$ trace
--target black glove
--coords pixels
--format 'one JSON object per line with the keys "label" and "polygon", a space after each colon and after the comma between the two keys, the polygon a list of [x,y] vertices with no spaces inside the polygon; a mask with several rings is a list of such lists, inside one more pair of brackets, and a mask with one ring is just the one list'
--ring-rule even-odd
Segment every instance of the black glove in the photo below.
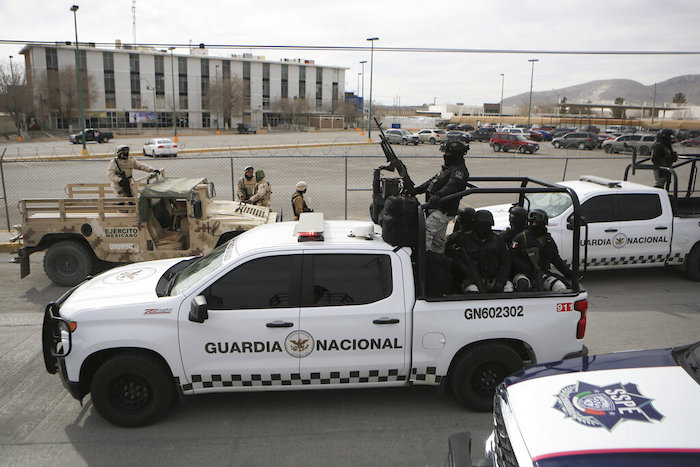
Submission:
{"label": "black glove", "polygon": [[439,208],[440,202],[441,199],[439,195],[432,195],[429,199],[428,204],[428,208],[431,209],[435,209]]}
{"label": "black glove", "polygon": [[154,172],[156,174],[160,175],[161,173],[162,172],[158,169],[154,169],[153,173]]}

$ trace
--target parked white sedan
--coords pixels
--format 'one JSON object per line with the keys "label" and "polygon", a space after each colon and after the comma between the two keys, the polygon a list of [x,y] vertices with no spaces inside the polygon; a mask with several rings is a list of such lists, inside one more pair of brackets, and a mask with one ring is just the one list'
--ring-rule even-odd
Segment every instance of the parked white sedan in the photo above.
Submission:
{"label": "parked white sedan", "polygon": [[146,142],[143,148],[143,154],[146,156],[156,157],[163,156],[177,156],[178,152],[178,145],[170,139],[164,138],[159,138],[157,139],[152,139]]}

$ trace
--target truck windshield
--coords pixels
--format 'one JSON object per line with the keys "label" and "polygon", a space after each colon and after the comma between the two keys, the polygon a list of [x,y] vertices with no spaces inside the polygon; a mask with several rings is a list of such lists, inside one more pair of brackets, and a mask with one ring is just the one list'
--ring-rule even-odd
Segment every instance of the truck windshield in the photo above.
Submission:
{"label": "truck windshield", "polygon": [[572,200],[567,194],[554,192],[556,193],[533,193],[526,196],[526,199],[530,202],[529,210],[542,209],[547,212],[549,219],[551,219],[560,215],[572,205]]}
{"label": "truck windshield", "polygon": [[171,296],[180,294],[220,267],[231,255],[235,253],[234,240],[231,241],[216,248],[208,254],[203,256],[198,260],[185,267],[177,276],[170,292]]}

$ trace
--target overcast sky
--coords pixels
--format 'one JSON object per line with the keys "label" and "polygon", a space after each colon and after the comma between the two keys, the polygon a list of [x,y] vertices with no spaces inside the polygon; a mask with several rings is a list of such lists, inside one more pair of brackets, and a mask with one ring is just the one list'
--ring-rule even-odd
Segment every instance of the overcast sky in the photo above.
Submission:
{"label": "overcast sky", "polygon": [[[136,40],[140,43],[283,45],[369,47],[368,37],[379,37],[375,47],[410,47],[433,48],[582,51],[700,51],[700,2],[696,0],[625,0],[552,1],[546,0],[451,1],[305,0],[236,1],[224,0],[136,0]],[[417,105],[429,102],[477,104],[500,101],[503,72],[505,97],[529,91],[532,58],[538,59],[534,69],[534,91],[546,91],[600,79],[631,79],[648,85],[681,75],[700,74],[700,55],[654,56],[438,53],[374,52],[373,101],[383,104]],[[132,0],[0,0],[0,40],[53,41],[75,40],[72,4],[79,4],[77,17],[79,42],[132,42]],[[212,50],[210,57],[249,52],[277,61],[281,58],[314,59],[317,64],[346,67],[346,91],[358,89],[359,61],[365,60],[365,96],[369,97],[370,51],[334,52],[307,50]],[[21,46],[0,45],[0,61],[7,62],[9,54],[17,57]]]}

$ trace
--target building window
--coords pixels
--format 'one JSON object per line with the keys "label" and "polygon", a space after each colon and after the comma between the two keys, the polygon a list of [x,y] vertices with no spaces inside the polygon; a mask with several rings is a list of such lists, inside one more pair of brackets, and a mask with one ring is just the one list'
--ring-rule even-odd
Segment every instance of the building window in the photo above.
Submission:
{"label": "building window", "polygon": [[230,64],[231,64],[229,60],[224,60],[222,63],[222,76],[223,80],[229,80],[231,76],[231,71]]}
{"label": "building window", "polygon": [[130,78],[131,102],[131,108],[137,109],[141,109],[140,82],[140,54],[129,54]]}
{"label": "building window", "polygon": [[131,108],[136,109],[140,109],[141,107],[141,96],[136,94],[132,94],[131,97]]}
{"label": "building window", "polygon": [[86,51],[84,50],[79,50],[79,67],[81,71],[86,71],[87,69]]}
{"label": "building window", "polygon": [[200,78],[201,98],[202,108],[209,108],[209,70],[210,66],[209,63],[209,59],[201,59],[200,62],[201,77]]}
{"label": "building window", "polygon": [[306,95],[305,91],[306,89],[305,76],[306,78],[306,67],[300,65],[299,70],[299,87],[298,92],[300,100],[301,99],[305,99]]}
{"label": "building window", "polygon": [[284,64],[283,63],[281,70],[281,98],[288,98],[288,65]]}
{"label": "building window", "polygon": [[179,98],[179,108],[182,109],[187,109],[188,107],[188,96],[186,95],[180,95]]}
{"label": "building window", "polygon": [[116,108],[115,84],[114,71],[114,61],[112,52],[104,52],[103,55],[104,82],[105,94],[105,108],[110,109]]}
{"label": "building window", "polygon": [[57,49],[48,48],[46,50],[45,48],[46,54],[46,61],[47,69],[50,70],[57,70],[58,68],[57,53]]}
{"label": "building window", "polygon": [[187,70],[187,57],[178,57],[178,72],[179,104],[179,108],[184,109],[188,108],[188,91]]}
{"label": "building window", "polygon": [[155,55],[154,58],[154,63],[155,73],[158,74],[163,74],[164,72],[164,58],[163,56]]}
{"label": "building window", "polygon": [[242,62],[243,86],[243,94],[244,100],[243,105],[244,109],[251,109],[251,90],[250,67],[250,62]]}
{"label": "building window", "polygon": [[322,99],[323,85],[322,80],[323,76],[323,72],[322,68],[316,68],[316,111],[322,111]]}
{"label": "building window", "polygon": [[155,78],[155,84],[156,92],[157,96],[164,96],[165,92],[164,73],[164,56],[154,56]]}
{"label": "building window", "polygon": [[210,128],[211,126],[211,116],[209,112],[203,112],[202,115],[202,127],[205,128]]}
{"label": "building window", "polygon": [[262,93],[263,107],[264,110],[269,110],[270,106],[270,63],[263,63]]}

